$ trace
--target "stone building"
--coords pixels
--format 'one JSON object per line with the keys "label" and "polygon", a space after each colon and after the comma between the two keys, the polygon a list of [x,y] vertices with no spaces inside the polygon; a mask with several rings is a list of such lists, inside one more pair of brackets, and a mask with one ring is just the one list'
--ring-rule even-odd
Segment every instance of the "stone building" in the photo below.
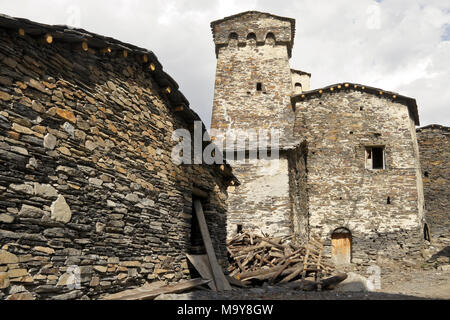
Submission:
{"label": "stone building", "polygon": [[450,142],[450,128],[435,124],[422,127],[417,129],[417,135],[419,147],[423,178],[425,203],[427,222],[430,228],[432,238],[439,236],[448,236],[450,233]]}
{"label": "stone building", "polygon": [[[309,89],[310,73],[292,69],[289,63],[294,43],[295,20],[266,13],[251,11],[231,16],[211,23],[217,58],[217,65],[211,130],[217,141],[224,141],[224,151],[241,185],[230,189],[228,201],[228,236],[232,235],[242,228],[258,230],[275,236],[294,234],[297,241],[304,241],[314,234],[323,238],[327,253],[340,263],[366,263],[385,256],[398,259],[407,254],[419,254],[423,240],[424,216],[423,189],[415,127],[419,122],[416,103],[414,99],[380,89],[353,83],[341,83],[314,90]],[[240,144],[236,149],[235,136],[246,136],[246,131],[275,130],[268,144]],[[244,149],[245,158],[236,158],[237,150]],[[267,148],[277,157],[264,156]]]}
{"label": "stone building", "polygon": [[[178,88],[176,82],[167,74],[152,52],[80,29],[63,26],[51,26],[1,15],[0,20],[0,299],[51,298],[55,299],[94,298],[106,292],[113,292],[154,280],[176,281],[190,277],[185,253],[189,253],[199,234],[192,216],[193,189],[197,188],[210,194],[207,199],[202,200],[206,219],[219,263],[226,265],[226,201],[228,185],[236,181],[228,165],[175,165],[171,158],[172,147],[177,143],[171,139],[174,129],[194,130],[194,121],[200,120]],[[80,278],[80,287],[72,280]]]}

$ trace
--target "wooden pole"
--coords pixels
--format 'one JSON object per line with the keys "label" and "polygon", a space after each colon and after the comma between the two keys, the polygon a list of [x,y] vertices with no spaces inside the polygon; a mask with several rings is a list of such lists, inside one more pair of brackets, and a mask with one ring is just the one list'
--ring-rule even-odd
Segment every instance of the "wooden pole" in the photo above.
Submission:
{"label": "wooden pole", "polygon": [[202,237],[211,267],[213,274],[216,287],[218,291],[231,290],[231,287],[224,275],[222,270],[217,260],[211,240],[200,200],[196,199],[194,202],[195,213],[197,217],[199,224]]}
{"label": "wooden pole", "polygon": [[84,51],[88,51],[89,48],[88,43],[86,40],[82,42],[82,48]]}
{"label": "wooden pole", "polygon": [[45,41],[49,44],[51,44],[53,42],[53,38],[51,34],[47,33],[45,36]]}
{"label": "wooden pole", "polygon": [[208,193],[198,188],[194,187],[193,186],[192,193],[193,195],[197,197],[204,198],[208,198]]}

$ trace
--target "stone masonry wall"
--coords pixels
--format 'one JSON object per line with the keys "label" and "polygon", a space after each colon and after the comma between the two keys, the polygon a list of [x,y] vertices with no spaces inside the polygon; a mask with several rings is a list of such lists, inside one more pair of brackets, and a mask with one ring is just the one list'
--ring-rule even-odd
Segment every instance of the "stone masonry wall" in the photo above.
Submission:
{"label": "stone masonry wall", "polygon": [[[0,299],[49,299],[97,298],[104,293],[118,291],[153,280],[176,281],[189,276],[185,254],[189,251],[192,207],[191,191],[194,184],[211,193],[205,208],[205,215],[219,262],[226,266],[226,186],[219,170],[212,166],[177,166],[171,162],[172,130],[179,128],[191,128],[191,124],[176,115],[150,74],[134,56],[104,55],[90,51],[74,50],[72,45],[55,41],[49,46],[27,35],[21,37],[0,28]],[[69,287],[71,266],[76,266],[81,275],[81,288]]]}
{"label": "stone masonry wall", "polygon": [[292,228],[290,220],[289,175],[288,177],[288,161],[285,155],[281,154],[279,159],[267,160],[255,159],[251,160],[229,161],[233,168],[233,172],[238,178],[241,183],[239,187],[229,187],[228,210],[228,222],[227,229],[229,238],[235,235],[237,230],[237,225],[242,225],[243,230],[254,230],[256,233],[261,231],[272,236],[279,236],[290,235]]}
{"label": "stone masonry wall", "polygon": [[[293,32],[290,22],[271,17],[248,14],[240,17],[222,22],[214,26],[213,30],[216,46],[218,50],[215,86],[211,128],[226,131],[234,129],[243,132],[262,129],[269,130],[280,130],[280,144],[284,145],[292,141],[292,133],[294,114],[290,102],[290,96],[293,92],[288,50]],[[247,39],[248,34],[256,33],[256,40]],[[238,34],[238,39],[229,39],[228,36],[233,33]],[[266,38],[269,33],[273,34],[275,38]],[[257,87],[257,83],[261,83],[261,91]],[[219,136],[219,134],[212,131],[212,135]]]}
{"label": "stone masonry wall", "polygon": [[[310,89],[310,75],[295,70],[291,70],[292,82],[293,90],[295,94],[299,94],[303,92],[304,91],[309,91]],[[298,82],[301,86],[302,87],[297,87],[296,85]]]}
{"label": "stone masonry wall", "polygon": [[[310,97],[296,104],[296,123],[295,132],[298,136],[306,139],[308,146],[307,160],[308,206],[310,219],[309,226],[311,235],[318,234],[324,239],[328,255],[331,249],[330,242],[331,235],[334,230],[341,227],[347,228],[352,234],[352,252],[353,262],[364,262],[373,261],[383,255],[398,259],[407,254],[418,254],[423,238],[423,197],[421,187],[420,167],[414,128],[407,106],[389,99],[354,90],[337,90],[334,92]],[[385,169],[365,169],[365,146],[385,146]]]}
{"label": "stone masonry wall", "polygon": [[425,200],[426,218],[431,230],[432,237],[443,235],[448,235],[450,232],[450,128],[438,125],[432,125],[417,129],[417,135],[419,147],[423,178]]}
{"label": "stone masonry wall", "polygon": [[307,189],[308,185],[307,180],[307,148],[306,143],[303,143],[296,148],[288,151],[289,179],[290,191],[291,213],[290,218],[295,239],[301,243],[305,243],[309,238],[309,224],[308,201],[308,194]]}

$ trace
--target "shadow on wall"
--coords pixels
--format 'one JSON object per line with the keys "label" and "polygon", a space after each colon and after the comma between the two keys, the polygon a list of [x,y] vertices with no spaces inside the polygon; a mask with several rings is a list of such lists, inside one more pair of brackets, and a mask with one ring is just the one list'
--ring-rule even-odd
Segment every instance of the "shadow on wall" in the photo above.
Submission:
{"label": "shadow on wall", "polygon": [[445,248],[440,251],[436,253],[427,261],[432,262],[433,262],[437,260],[440,257],[447,257],[449,261],[450,259],[450,246],[446,246]]}

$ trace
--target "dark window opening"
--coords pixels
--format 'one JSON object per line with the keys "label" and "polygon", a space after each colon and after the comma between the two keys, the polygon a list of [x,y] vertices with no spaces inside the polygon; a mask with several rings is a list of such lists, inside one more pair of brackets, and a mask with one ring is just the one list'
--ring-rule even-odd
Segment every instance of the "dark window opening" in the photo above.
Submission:
{"label": "dark window opening", "polygon": [[240,233],[242,233],[243,228],[242,224],[238,224],[237,227],[237,231],[238,235]]}
{"label": "dark window opening", "polygon": [[262,83],[260,82],[258,82],[256,86],[257,91],[262,91]]}
{"label": "dark window opening", "polygon": [[231,34],[230,32],[229,39],[235,40],[238,40],[238,36],[237,33],[233,32]]}
{"label": "dark window opening", "polygon": [[385,164],[384,157],[384,147],[369,147],[367,148],[366,149],[366,168],[371,169],[384,169],[384,162]]}
{"label": "dark window opening", "polygon": [[360,111],[363,111],[363,107],[360,107]]}
{"label": "dark window opening", "polygon": [[269,32],[266,37],[266,41],[268,39],[273,40],[274,43],[275,41],[275,35],[271,32]]}
{"label": "dark window opening", "polygon": [[431,238],[430,231],[429,227],[427,223],[425,223],[424,226],[424,240],[431,242]]}
{"label": "dark window opening", "polygon": [[249,33],[247,36],[247,40],[252,40],[256,41],[256,37],[255,33]]}
{"label": "dark window opening", "polygon": [[383,169],[384,165],[383,164],[383,148],[372,148],[372,152],[373,158],[372,160],[373,164],[372,168],[375,169]]}
{"label": "dark window opening", "polygon": [[192,216],[191,220],[190,249],[190,253],[193,254],[206,254],[206,250],[203,241],[202,237],[198,220],[196,214],[194,204],[194,200],[198,200],[200,198],[197,198],[193,197],[192,202]]}
{"label": "dark window opening", "polygon": [[429,177],[429,175],[428,171],[425,171],[424,174],[425,177]]}
{"label": "dark window opening", "polygon": [[389,196],[387,198],[387,204],[391,204],[391,200]]}

